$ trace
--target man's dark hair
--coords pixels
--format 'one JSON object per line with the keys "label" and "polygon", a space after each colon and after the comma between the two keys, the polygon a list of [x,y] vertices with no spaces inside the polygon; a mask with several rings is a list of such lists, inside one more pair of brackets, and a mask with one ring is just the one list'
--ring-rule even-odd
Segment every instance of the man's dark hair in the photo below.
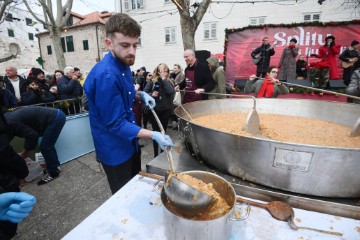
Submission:
{"label": "man's dark hair", "polygon": [[120,13],[116,13],[118,14],[113,14],[108,20],[105,25],[106,31],[106,37],[110,38],[114,35],[113,34],[117,32],[121,33],[126,36],[133,37],[139,37],[141,33],[141,27],[136,21],[126,14]]}

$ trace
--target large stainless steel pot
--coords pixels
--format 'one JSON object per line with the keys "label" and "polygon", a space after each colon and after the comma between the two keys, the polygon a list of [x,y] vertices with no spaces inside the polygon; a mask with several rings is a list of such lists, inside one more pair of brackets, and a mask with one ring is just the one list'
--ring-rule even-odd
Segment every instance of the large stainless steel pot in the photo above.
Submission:
{"label": "large stainless steel pot", "polygon": [[[240,99],[221,99],[195,102],[183,105],[186,111],[179,107],[174,111],[180,119],[180,129],[185,136],[185,143],[190,146],[194,155],[221,170],[241,178],[257,183],[276,188],[304,194],[331,197],[360,197],[360,149],[328,147],[282,142],[262,138],[241,136],[223,132],[192,123],[186,112],[190,114],[192,118],[215,113],[240,112],[248,112],[252,106],[252,100]],[[307,117],[334,122],[351,128],[360,115],[360,109],[359,105],[335,102],[293,99],[257,99],[257,112],[262,113],[268,113]]]}
{"label": "large stainless steel pot", "polygon": [[232,217],[234,214],[236,204],[241,205],[236,202],[236,197],[235,192],[231,184],[221,177],[212,173],[201,171],[188,171],[182,173],[190,175],[203,181],[206,183],[213,183],[213,186],[218,193],[227,201],[231,208],[226,214],[216,219],[203,221],[199,221],[188,219],[178,214],[172,209],[163,187],[161,194],[161,200],[164,206],[164,210],[163,212],[166,235],[169,240],[189,240],[204,239],[209,240],[230,239],[232,228],[232,221],[239,221],[244,220],[249,216],[250,206],[248,205],[246,212],[241,213],[241,218],[236,218]]}

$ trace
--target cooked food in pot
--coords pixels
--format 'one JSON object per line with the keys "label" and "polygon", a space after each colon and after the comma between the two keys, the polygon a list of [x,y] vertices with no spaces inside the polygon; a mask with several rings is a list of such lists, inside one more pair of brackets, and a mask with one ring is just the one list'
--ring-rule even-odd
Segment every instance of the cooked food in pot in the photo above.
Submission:
{"label": "cooked food in pot", "polygon": [[[261,125],[260,134],[267,138],[283,142],[290,142],[304,144],[335,147],[346,148],[360,148],[360,137],[349,137],[351,129],[338,124],[317,119],[294,116],[270,114],[260,114]],[[237,113],[230,113],[212,114],[199,117],[193,120],[193,122],[202,126],[233,134],[236,134],[244,136],[252,136],[242,130],[248,113]]]}
{"label": "cooked food in pot", "polygon": [[[199,191],[203,192],[210,196],[212,196],[215,200],[214,205],[207,211],[199,214],[190,219],[193,220],[210,220],[218,218],[226,214],[231,208],[229,204],[214,188],[212,183],[206,183],[203,181],[193,177],[187,174],[180,173],[175,176],[181,181],[194,188]],[[194,202],[198,200],[193,198]],[[178,212],[177,215],[179,215]]]}

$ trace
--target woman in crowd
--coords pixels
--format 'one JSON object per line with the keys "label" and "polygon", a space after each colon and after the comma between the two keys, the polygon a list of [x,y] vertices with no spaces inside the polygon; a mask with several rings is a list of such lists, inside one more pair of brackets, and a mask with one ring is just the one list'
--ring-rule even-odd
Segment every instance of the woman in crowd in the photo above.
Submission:
{"label": "woman in crowd", "polygon": [[54,95],[48,90],[44,90],[38,80],[39,79],[33,78],[35,77],[30,76],[27,81],[28,81],[28,85],[27,90],[24,94],[22,100],[24,105],[29,105],[43,103],[56,101],[56,99]]}
{"label": "woman in crowd", "polygon": [[64,75],[63,71],[59,70],[55,70],[54,74],[53,75],[53,79],[51,85],[52,86],[56,86],[56,85],[61,77]]}
{"label": "woman in crowd", "polygon": [[[319,54],[312,54],[309,56],[313,57],[320,58],[321,62],[325,62],[329,63],[330,67],[329,79],[339,79],[339,74],[336,55],[338,55],[340,52],[341,45],[335,43],[335,37],[330,35],[325,38],[325,44],[321,47],[319,49]],[[328,85],[329,87],[329,83],[328,81]]]}
{"label": "woman in crowd", "polygon": [[[353,71],[350,78],[350,83],[346,89],[346,94],[352,95],[355,96],[360,97],[360,60],[358,60],[354,63],[353,67]],[[354,98],[353,103],[360,103],[360,100],[355,100]]]}
{"label": "woman in crowd", "polygon": [[296,57],[298,54],[299,49],[296,45],[297,41],[295,38],[292,38],[288,46],[284,48],[282,55],[280,59],[279,66],[280,70],[279,75],[279,79],[282,80],[295,80],[296,78]]}
{"label": "woman in crowd", "polygon": [[[172,104],[172,96],[174,93],[174,87],[169,77],[169,69],[167,65],[162,63],[158,65],[154,72],[154,75],[151,82],[150,80],[146,85],[144,91],[148,93],[155,99],[156,103],[155,111],[160,120],[161,124],[166,132],[171,112]],[[160,131],[160,128],[151,111],[148,111],[148,115],[152,125],[153,131]],[[158,156],[158,151],[159,147],[157,142],[153,141],[154,153],[154,157]]]}
{"label": "woman in crowd", "polygon": [[[148,109],[145,106],[145,104],[143,104],[142,115],[143,128],[147,129],[147,125],[149,121],[149,120],[147,112]],[[153,74],[150,72],[144,72],[145,83],[144,87],[144,89],[147,84],[147,83],[152,81]]]}
{"label": "woman in crowd", "polygon": [[289,92],[288,88],[284,85],[277,79],[278,69],[278,68],[274,66],[270,66],[267,71],[267,74],[265,78],[257,80],[258,79],[255,75],[251,75],[246,83],[244,90],[245,93],[254,93],[254,96],[258,98],[276,98],[279,94],[283,94],[284,95],[289,93]]}

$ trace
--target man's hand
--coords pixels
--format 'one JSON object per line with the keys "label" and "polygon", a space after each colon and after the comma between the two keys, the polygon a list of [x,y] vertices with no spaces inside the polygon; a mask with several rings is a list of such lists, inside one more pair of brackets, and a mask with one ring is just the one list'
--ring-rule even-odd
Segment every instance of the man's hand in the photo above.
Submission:
{"label": "man's hand", "polygon": [[141,96],[140,94],[141,100],[146,104],[144,105],[149,106],[149,103],[151,107],[154,108],[155,108],[156,104],[154,98],[150,96],[150,95],[145,92],[141,92]]}
{"label": "man's hand", "polygon": [[258,77],[254,74],[249,76],[249,80],[252,81],[256,79]]}
{"label": "man's hand", "polygon": [[32,210],[34,205],[36,204],[36,198],[33,196],[29,194],[22,192],[8,192],[10,193],[6,193],[0,194],[0,220],[9,221],[15,223],[21,222],[25,217],[27,217]]}
{"label": "man's hand", "polygon": [[200,93],[205,92],[205,89],[201,88],[199,88],[194,91],[196,94],[202,94]]}
{"label": "man's hand", "polygon": [[173,143],[171,139],[168,135],[164,135],[159,132],[157,132],[155,131],[152,136],[152,139],[156,141],[159,145],[162,150],[165,150],[166,147],[173,147]]}

